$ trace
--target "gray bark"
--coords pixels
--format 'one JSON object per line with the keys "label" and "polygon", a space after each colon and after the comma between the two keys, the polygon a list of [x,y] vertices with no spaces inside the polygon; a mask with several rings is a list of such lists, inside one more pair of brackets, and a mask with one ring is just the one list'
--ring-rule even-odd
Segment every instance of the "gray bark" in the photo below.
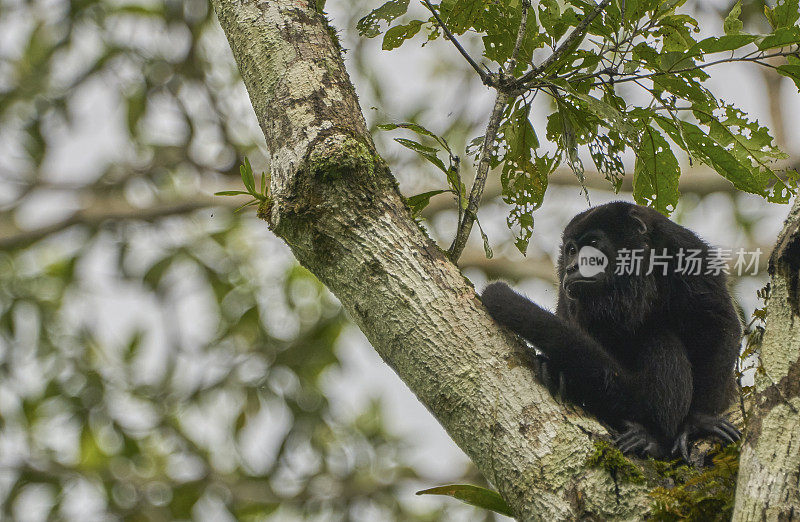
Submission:
{"label": "gray bark", "polygon": [[273,231],[287,242],[298,259],[335,293],[375,348],[501,493],[521,520],[638,518],[650,503],[643,486],[616,484],[603,469],[588,469],[584,462],[594,450],[592,437],[606,435],[597,423],[555,402],[535,381],[522,360],[523,345],[492,323],[468,281],[414,222],[386,165],[376,153],[338,50],[325,21],[308,0],[213,0],[216,12],[230,43],[271,154],[269,201],[258,210]]}
{"label": "gray bark", "polygon": [[749,419],[745,441],[742,448],[733,521],[775,520],[800,520],[800,321],[800,296],[798,284],[800,277],[800,200],[797,200],[789,216],[770,260],[771,289],[767,307],[766,331],[760,349],[761,371],[756,374],[754,406]]}

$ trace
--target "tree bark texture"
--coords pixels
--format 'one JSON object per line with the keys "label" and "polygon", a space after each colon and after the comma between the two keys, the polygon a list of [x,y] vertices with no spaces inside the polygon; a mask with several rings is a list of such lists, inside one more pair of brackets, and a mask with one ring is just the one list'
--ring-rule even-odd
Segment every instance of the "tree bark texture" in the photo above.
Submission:
{"label": "tree bark texture", "polygon": [[800,520],[800,227],[800,199],[798,199],[790,213],[770,260],[770,294],[767,306],[766,330],[760,349],[761,370],[756,373],[754,406],[748,420],[746,436],[741,453],[733,521],[755,521],[760,520],[779,521]]}
{"label": "tree bark texture", "polygon": [[494,324],[477,298],[473,287],[413,220],[389,170],[375,150],[331,29],[309,0],[216,0],[212,1],[247,88],[270,153],[269,201],[259,208],[259,215],[268,221],[270,228],[287,242],[297,259],[332,290],[375,348],[500,492],[520,519],[537,520],[639,518],[650,504],[643,485],[616,483],[606,470],[586,467],[586,459],[594,450],[593,437],[606,435],[600,424],[553,400],[524,363],[524,345]]}

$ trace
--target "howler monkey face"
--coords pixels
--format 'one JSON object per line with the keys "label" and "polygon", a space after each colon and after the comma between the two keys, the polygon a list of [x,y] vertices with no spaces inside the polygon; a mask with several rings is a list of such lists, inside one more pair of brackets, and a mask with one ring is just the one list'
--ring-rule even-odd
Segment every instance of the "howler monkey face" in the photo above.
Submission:
{"label": "howler monkey face", "polygon": [[575,217],[564,231],[559,261],[559,278],[566,297],[573,299],[585,299],[622,291],[631,284],[633,280],[639,280],[643,274],[615,275],[619,252],[624,249],[638,251],[645,255],[649,250],[648,242],[649,232],[647,215],[633,205],[625,203],[615,203],[591,209]]}
{"label": "howler monkey face", "polygon": [[562,246],[560,263],[561,281],[565,294],[572,299],[588,296],[602,292],[613,276],[615,255],[615,250],[608,236],[602,230],[592,230],[574,237],[565,236]]}

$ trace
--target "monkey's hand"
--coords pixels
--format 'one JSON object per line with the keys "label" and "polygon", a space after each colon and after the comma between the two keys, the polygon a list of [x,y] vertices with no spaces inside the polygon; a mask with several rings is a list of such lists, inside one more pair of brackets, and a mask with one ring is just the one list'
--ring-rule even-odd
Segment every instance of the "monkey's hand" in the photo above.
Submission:
{"label": "monkey's hand", "polygon": [[640,424],[634,422],[624,421],[625,430],[614,439],[614,443],[623,454],[628,454],[640,457],[645,457],[650,456],[654,458],[663,458],[664,450],[655,438]]}
{"label": "monkey's hand", "polygon": [[565,399],[566,393],[566,381],[564,373],[553,366],[547,356],[538,353],[534,355],[534,370],[538,379],[548,390],[552,396],[559,400]]}
{"label": "monkey's hand", "polygon": [[678,436],[673,446],[672,451],[673,455],[679,455],[687,462],[689,462],[689,447],[692,441],[696,440],[703,437],[712,436],[720,439],[725,445],[738,441],[741,437],[741,432],[731,423],[722,417],[699,413],[692,413],[683,424],[681,432]]}

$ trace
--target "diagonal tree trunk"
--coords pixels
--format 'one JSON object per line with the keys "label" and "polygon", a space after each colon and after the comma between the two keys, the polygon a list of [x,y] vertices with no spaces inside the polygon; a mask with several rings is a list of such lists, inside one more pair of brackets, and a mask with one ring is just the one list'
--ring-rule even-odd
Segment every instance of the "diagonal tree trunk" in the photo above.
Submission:
{"label": "diagonal tree trunk", "polygon": [[604,434],[603,427],[554,402],[522,362],[520,343],[499,329],[484,311],[471,285],[413,220],[384,161],[376,153],[336,43],[325,19],[308,0],[214,0],[214,6],[246,85],[271,155],[269,201],[258,210],[274,232],[286,241],[299,261],[334,292],[376,349],[500,492],[520,519],[627,518],[641,512],[649,502],[642,486],[616,483],[605,469],[588,469],[585,462],[594,449],[590,434]]}

